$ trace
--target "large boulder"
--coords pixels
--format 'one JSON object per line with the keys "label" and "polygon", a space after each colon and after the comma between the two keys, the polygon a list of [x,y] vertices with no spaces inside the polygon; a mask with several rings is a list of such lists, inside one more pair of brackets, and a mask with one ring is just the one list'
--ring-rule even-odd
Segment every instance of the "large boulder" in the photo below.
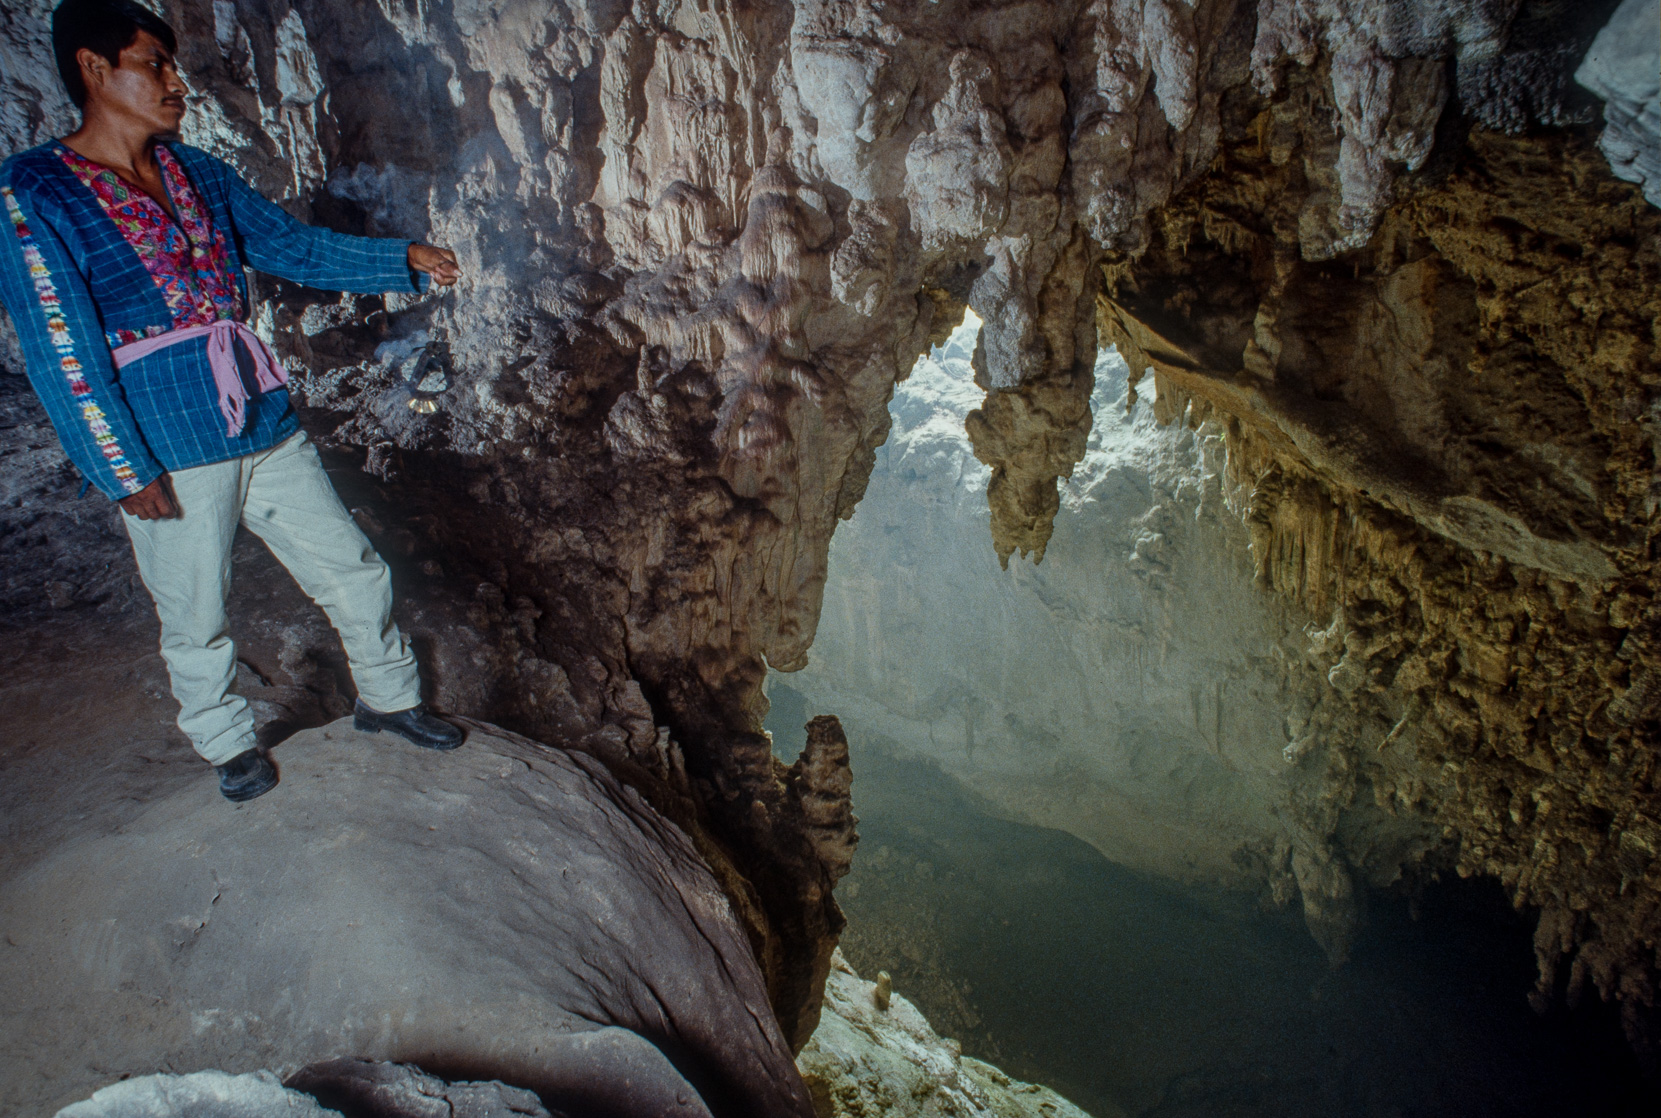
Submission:
{"label": "large boulder", "polygon": [[464,748],[448,755],[420,750],[392,736],[360,734],[345,720],[296,735],[273,752],[283,782],[259,800],[235,807],[219,797],[210,773],[159,798],[111,833],[92,829],[0,879],[0,983],[9,1003],[0,1027],[0,1114],[49,1112],[117,1079],[165,1070],[280,1071],[340,1056],[412,1063],[448,1079],[502,1081],[537,1091],[552,1109],[599,1116],[812,1115],[812,1107],[773,1016],[751,948],[722,891],[687,837],[593,759],[475,726]]}

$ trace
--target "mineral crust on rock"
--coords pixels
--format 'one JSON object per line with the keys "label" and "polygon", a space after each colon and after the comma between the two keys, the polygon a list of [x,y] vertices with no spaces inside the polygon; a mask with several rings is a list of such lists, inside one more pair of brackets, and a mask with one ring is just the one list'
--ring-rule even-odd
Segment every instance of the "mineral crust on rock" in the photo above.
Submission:
{"label": "mineral crust on rock", "polygon": [[1050,1089],[1014,1080],[993,1066],[964,1055],[957,1041],[939,1037],[915,1007],[901,995],[879,999],[878,984],[862,979],[836,952],[826,990],[824,1020],[797,1060],[821,1118],[1090,1118],[1087,1114]]}
{"label": "mineral crust on rock", "polygon": [[[1604,178],[1600,157],[1582,140],[1473,135],[1453,168],[1390,211],[1379,234],[1355,260],[1324,269],[1292,255],[1291,182],[1265,192],[1266,156],[1245,126],[1216,175],[1167,211],[1167,231],[1104,300],[1104,322],[1133,367],[1154,370],[1160,403],[1174,419],[1214,416],[1226,427],[1233,503],[1249,527],[1260,580],[1305,607],[1318,638],[1308,701],[1323,714],[1333,805],[1372,802],[1392,813],[1423,813],[1456,841],[1459,872],[1497,875],[1521,904],[1541,907],[1541,997],[1550,996],[1562,956],[1572,955],[1571,992],[1588,979],[1636,1012],[1653,1001],[1654,926],[1661,870],[1644,851],[1656,805],[1648,699],[1654,448],[1643,410],[1658,378],[1653,327],[1660,223],[1636,193]],[[1274,276],[1272,286],[1253,288],[1251,275]]]}
{"label": "mineral crust on rock", "polygon": [[283,1083],[273,1072],[261,1071],[233,1075],[215,1070],[134,1077],[100,1089],[88,1099],[62,1108],[55,1118],[340,1118],[453,1118],[558,1118],[541,1105],[535,1094],[494,1081],[449,1083],[409,1065],[345,1059],[328,1061],[301,1069]]}
{"label": "mineral crust on rock", "polygon": [[1578,82],[1604,100],[1605,129],[1598,143],[1616,176],[1641,185],[1650,204],[1661,206],[1661,4],[1654,0],[1625,0],[1600,32],[1575,75]]}
{"label": "mineral crust on rock", "polygon": [[335,1118],[340,1112],[322,1107],[309,1095],[286,1089],[272,1072],[262,1071],[234,1075],[213,1069],[180,1075],[146,1075],[118,1082],[97,1090],[90,1098],[59,1108],[55,1118],[175,1118],[212,1113],[220,1118]]}

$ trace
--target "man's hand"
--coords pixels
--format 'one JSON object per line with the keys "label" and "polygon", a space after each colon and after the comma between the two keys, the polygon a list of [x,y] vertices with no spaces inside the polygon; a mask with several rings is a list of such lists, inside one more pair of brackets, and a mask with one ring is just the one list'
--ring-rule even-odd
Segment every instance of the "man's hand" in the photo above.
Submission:
{"label": "man's hand", "polygon": [[119,503],[123,511],[142,520],[168,519],[178,517],[179,512],[171,490],[170,479],[164,474],[139,492],[128,497],[120,499]]}
{"label": "man's hand", "polygon": [[456,256],[451,250],[423,244],[415,243],[410,245],[407,252],[408,264],[413,270],[429,275],[435,283],[441,286],[452,286],[461,275]]}

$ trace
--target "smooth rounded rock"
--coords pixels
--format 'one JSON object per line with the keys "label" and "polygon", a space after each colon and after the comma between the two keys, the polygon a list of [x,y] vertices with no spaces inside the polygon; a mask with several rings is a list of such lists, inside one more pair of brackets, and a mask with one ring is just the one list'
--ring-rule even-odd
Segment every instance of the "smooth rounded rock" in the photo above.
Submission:
{"label": "smooth rounded rock", "polygon": [[272,752],[283,779],[272,793],[244,805],[227,804],[204,765],[201,779],[153,803],[121,830],[68,842],[0,884],[0,982],[9,1003],[0,1031],[1,1114],[49,1112],[119,1078],[163,1071],[289,1069],[338,1056],[407,1062],[448,1079],[497,1080],[539,1092],[551,1108],[595,1115],[812,1115],[811,1106],[770,1010],[759,969],[724,895],[687,837],[590,758],[475,728],[463,749],[439,755],[385,735],[359,734],[344,720],[296,735]]}

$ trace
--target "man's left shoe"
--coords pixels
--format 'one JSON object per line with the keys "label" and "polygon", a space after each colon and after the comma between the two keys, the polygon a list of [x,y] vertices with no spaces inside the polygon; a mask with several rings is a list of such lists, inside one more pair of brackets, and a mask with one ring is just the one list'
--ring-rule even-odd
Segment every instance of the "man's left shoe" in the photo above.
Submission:
{"label": "man's left shoe", "polygon": [[383,713],[374,710],[358,700],[354,712],[354,728],[363,732],[385,731],[399,735],[421,747],[438,750],[451,750],[462,744],[464,737],[462,730],[427,713],[424,704],[403,711]]}
{"label": "man's left shoe", "polygon": [[278,781],[278,775],[275,769],[257,748],[244,751],[222,764],[215,766],[218,776],[220,789],[225,798],[235,803],[241,803],[254,799],[275,787]]}

